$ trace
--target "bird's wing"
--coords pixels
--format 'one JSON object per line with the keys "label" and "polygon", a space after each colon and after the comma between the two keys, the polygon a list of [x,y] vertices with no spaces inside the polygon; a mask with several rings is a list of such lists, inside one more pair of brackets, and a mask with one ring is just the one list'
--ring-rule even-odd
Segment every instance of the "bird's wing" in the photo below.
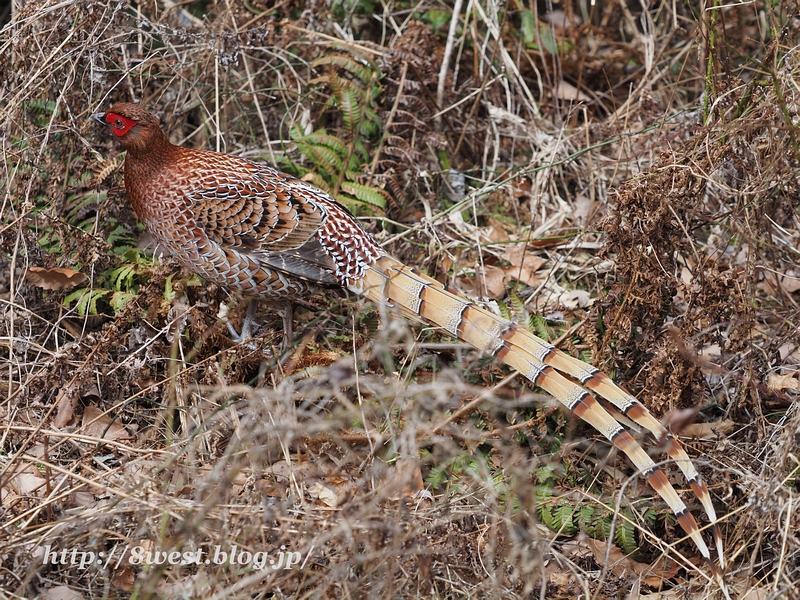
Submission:
{"label": "bird's wing", "polygon": [[327,215],[319,202],[315,202],[305,183],[266,166],[229,155],[207,152],[195,152],[193,159],[197,164],[192,173],[192,189],[186,192],[194,218],[209,238],[224,246],[248,249],[252,251],[276,252],[298,248],[315,235]]}
{"label": "bird's wing", "polygon": [[339,280],[334,274],[334,265],[332,260],[315,237],[296,249],[286,250],[278,253],[258,251],[251,253],[262,265],[287,273],[295,277],[315,282],[320,284],[333,286],[339,284]]}
{"label": "bird's wing", "polygon": [[339,282],[332,272],[336,266],[315,237],[327,216],[323,203],[316,201],[320,191],[304,182],[264,165],[229,155],[202,152],[194,154],[202,159],[195,172],[191,191],[186,193],[194,220],[210,240],[221,247],[248,255],[265,266],[280,270],[292,276],[324,284],[334,285]]}

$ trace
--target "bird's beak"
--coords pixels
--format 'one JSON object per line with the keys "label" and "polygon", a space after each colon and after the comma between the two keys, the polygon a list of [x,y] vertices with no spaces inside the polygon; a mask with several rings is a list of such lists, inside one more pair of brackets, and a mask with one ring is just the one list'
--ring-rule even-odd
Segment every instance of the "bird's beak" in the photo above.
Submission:
{"label": "bird's beak", "polygon": [[93,119],[102,125],[107,126],[111,125],[105,121],[106,112],[102,112],[100,113],[96,113],[91,115],[92,120]]}

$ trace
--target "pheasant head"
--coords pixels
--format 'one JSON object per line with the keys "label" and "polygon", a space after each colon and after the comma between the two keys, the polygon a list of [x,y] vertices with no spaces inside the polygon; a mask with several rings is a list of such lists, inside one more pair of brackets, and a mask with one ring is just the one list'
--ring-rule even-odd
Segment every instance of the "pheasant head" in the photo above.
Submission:
{"label": "pheasant head", "polygon": [[130,155],[137,155],[148,154],[168,149],[171,145],[162,130],[158,119],[137,104],[120,102],[107,111],[91,115],[93,119],[110,129]]}

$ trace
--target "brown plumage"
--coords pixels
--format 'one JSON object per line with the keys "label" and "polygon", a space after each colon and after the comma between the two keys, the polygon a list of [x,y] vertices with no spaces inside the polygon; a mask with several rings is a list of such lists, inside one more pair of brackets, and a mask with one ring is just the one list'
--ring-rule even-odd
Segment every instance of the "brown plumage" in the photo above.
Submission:
{"label": "brown plumage", "polygon": [[604,400],[661,441],[686,477],[712,523],[720,565],[724,569],[723,547],[708,489],[681,445],[641,403],[597,369],[566,354],[517,325],[487,311],[448,290],[445,286],[390,257],[346,210],[325,193],[307,183],[262,164],[231,155],[172,146],[156,118],[136,104],[120,103],[93,118],[112,130],[127,151],[124,169],[126,192],[138,217],[143,221],[152,235],[189,269],[218,284],[252,297],[289,299],[323,286],[338,286],[401,309],[405,315],[436,325],[515,369],[556,398],[573,413],[594,427],[625,453],[676,514],[679,524],[692,539],[725,588],[694,518],[662,472],[629,434],[592,394]]}

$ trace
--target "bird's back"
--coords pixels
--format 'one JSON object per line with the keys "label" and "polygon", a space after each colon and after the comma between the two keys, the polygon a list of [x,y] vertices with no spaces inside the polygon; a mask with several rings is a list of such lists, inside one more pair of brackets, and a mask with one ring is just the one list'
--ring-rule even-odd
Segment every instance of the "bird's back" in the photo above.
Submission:
{"label": "bird's back", "polygon": [[383,253],[380,247],[357,223],[352,215],[324,192],[301,180],[281,172],[268,165],[227,154],[170,145],[158,153],[129,153],[125,165],[126,190],[135,212],[155,238],[182,262],[211,281],[256,296],[285,296],[302,292],[314,284],[350,286],[351,282],[362,277],[365,267]]}

